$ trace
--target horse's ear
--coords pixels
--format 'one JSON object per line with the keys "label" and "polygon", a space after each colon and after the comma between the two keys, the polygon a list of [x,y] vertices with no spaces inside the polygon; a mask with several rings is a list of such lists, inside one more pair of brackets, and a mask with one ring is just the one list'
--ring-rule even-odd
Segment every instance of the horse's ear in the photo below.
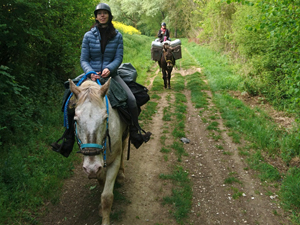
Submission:
{"label": "horse's ear", "polygon": [[68,79],[69,83],[70,91],[74,94],[77,99],[80,92],[79,88],[77,87],[71,79]]}
{"label": "horse's ear", "polygon": [[103,97],[105,96],[109,88],[111,80],[111,76],[104,85],[103,84],[100,90],[100,96]]}

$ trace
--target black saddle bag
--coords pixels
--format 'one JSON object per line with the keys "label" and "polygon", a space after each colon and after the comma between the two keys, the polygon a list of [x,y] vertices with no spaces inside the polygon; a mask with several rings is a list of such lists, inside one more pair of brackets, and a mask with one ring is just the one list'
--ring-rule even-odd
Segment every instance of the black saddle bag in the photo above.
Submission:
{"label": "black saddle bag", "polygon": [[135,96],[137,105],[140,107],[147,103],[150,99],[150,97],[148,93],[148,89],[144,86],[140,84],[135,82],[136,81],[129,81],[131,82],[126,82],[126,83],[134,95]]}

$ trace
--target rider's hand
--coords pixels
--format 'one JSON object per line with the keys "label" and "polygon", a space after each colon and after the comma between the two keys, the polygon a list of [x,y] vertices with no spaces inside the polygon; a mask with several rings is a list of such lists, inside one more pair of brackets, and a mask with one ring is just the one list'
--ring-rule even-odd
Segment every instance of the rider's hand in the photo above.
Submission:
{"label": "rider's hand", "polygon": [[96,79],[100,79],[100,76],[98,75],[99,73],[98,71],[97,74],[92,73],[91,76],[91,80],[96,81]]}
{"label": "rider's hand", "polygon": [[102,71],[101,77],[105,78],[109,76],[110,74],[110,70],[106,68]]}

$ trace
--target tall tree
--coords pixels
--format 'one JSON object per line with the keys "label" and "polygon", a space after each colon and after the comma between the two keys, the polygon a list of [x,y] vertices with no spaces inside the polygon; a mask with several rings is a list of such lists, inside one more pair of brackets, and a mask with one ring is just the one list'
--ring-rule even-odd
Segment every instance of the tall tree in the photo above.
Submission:
{"label": "tall tree", "polygon": [[152,17],[158,12],[161,6],[161,4],[162,0],[143,0],[139,1],[133,0],[110,0],[109,3],[113,11],[113,14],[117,20],[124,21],[124,19],[131,22],[132,25],[137,28],[137,25],[140,21],[142,16],[144,15]]}
{"label": "tall tree", "polygon": [[[195,17],[193,11],[197,6],[193,0],[143,0],[139,1],[133,0],[110,0],[109,3],[113,9],[113,13],[116,19],[127,24],[133,25],[138,29],[144,30],[143,33],[152,34],[156,33],[159,28],[162,21],[166,22],[169,29],[173,32],[173,36],[177,37],[177,33],[182,36],[186,36],[187,32],[191,29]],[[147,32],[147,28],[152,30]]]}
{"label": "tall tree", "polygon": [[195,4],[192,0],[164,0],[163,5],[163,9],[164,15],[166,15],[165,21],[168,25],[168,26],[171,30],[175,38],[178,34],[181,36],[186,36],[186,35],[191,28],[193,19],[192,21],[193,16],[192,12],[196,5]]}
{"label": "tall tree", "polygon": [[[79,58],[81,41],[84,34],[90,27],[92,23],[93,13],[97,1],[83,0],[76,1],[66,0],[34,0],[30,1],[16,0],[2,0],[0,8],[0,73],[3,78],[0,93],[0,97],[5,96],[2,106],[7,110],[0,110],[0,140],[10,139],[16,131],[23,132],[34,130],[28,124],[37,120],[40,114],[42,104],[46,104],[47,100],[56,95],[55,91],[50,88],[59,80],[62,84],[65,79],[73,76],[75,65],[79,63]],[[28,126],[28,130],[24,129]]]}

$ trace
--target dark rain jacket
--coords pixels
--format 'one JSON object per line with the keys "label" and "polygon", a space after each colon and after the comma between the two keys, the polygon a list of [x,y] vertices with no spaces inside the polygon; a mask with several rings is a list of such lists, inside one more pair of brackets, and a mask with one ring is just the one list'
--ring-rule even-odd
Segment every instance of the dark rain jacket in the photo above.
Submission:
{"label": "dark rain jacket", "polygon": [[158,33],[158,35],[157,35],[160,40],[160,42],[163,42],[164,40],[164,36],[168,37],[167,38],[168,41],[170,35],[169,34],[169,30],[167,29],[165,29],[165,33],[163,34],[162,35],[162,30],[160,29]]}

